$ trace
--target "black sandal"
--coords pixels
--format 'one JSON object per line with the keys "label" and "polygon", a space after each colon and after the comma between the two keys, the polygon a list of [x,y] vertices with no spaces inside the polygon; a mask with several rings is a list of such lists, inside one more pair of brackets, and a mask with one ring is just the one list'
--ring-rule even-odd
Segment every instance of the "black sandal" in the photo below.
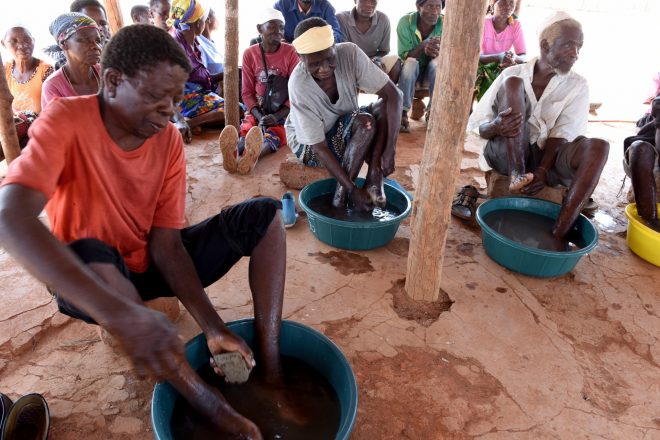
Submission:
{"label": "black sandal", "polygon": [[470,185],[466,185],[460,189],[452,203],[451,214],[454,216],[464,220],[471,220],[475,218],[477,203],[478,198],[486,198],[486,196],[480,194],[474,186]]}

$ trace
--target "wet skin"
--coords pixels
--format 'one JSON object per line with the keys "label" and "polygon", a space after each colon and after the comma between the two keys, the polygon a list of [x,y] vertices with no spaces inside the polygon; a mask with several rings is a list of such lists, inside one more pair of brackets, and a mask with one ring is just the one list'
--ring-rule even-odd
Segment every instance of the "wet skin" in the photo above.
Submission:
{"label": "wet skin", "polygon": [[629,164],[637,209],[639,215],[646,223],[650,227],[660,233],[660,221],[658,220],[657,203],[657,191],[655,179],[653,172],[655,166],[660,166],[660,97],[656,97],[652,102],[652,113],[654,120],[648,123],[655,128],[655,146],[649,142],[637,141],[632,144],[629,148]]}
{"label": "wet skin", "polygon": [[[525,170],[525,163],[528,146],[523,144],[523,115],[525,111],[525,92],[522,79],[515,77],[509,77],[503,83],[504,97],[501,101],[498,115],[492,121],[482,124],[479,128],[480,134],[483,138],[490,139],[500,135],[506,139],[509,162],[510,190],[533,196],[546,186],[547,173],[554,165],[559,150],[569,140],[557,138],[549,138],[546,142],[540,164],[535,170]],[[570,230],[584,205],[595,189],[609,152],[609,143],[599,139],[585,139],[570,165],[576,172],[552,231],[556,237],[565,237]],[[571,26],[564,26],[560,35],[551,45],[546,39],[540,42],[541,54],[539,60],[535,63],[532,85],[536,98],[540,99],[551,78],[555,76],[557,71],[568,73],[577,60],[583,41],[583,34],[581,29]]]}
{"label": "wet skin", "polygon": [[[183,343],[179,338],[176,329],[163,314],[145,307],[133,285],[112,264],[98,263],[85,266],[71,251],[45,228],[38,218],[47,201],[43,193],[17,184],[0,188],[0,243],[38,278],[61,294],[64,299],[84,311],[113,335],[131,359],[138,375],[149,375],[158,380],[167,380],[201,413],[218,424],[217,429],[245,439],[260,439],[261,435],[255,425],[232,409],[218,391],[207,386],[185,360]],[[125,151],[133,151],[164,127],[174,113],[175,102],[181,98],[187,74],[180,66],[163,62],[150,69],[139,70],[132,78],[113,68],[103,71],[103,89],[98,96],[104,128],[117,146]],[[250,257],[249,281],[254,303],[257,349],[257,358],[263,368],[263,380],[277,387],[283,383],[279,352],[279,335],[285,274],[286,240],[281,215],[276,215]],[[254,355],[245,342],[228,330],[206,295],[189,256],[182,245],[179,230],[153,227],[149,237],[149,253],[153,262],[177,296],[206,334],[209,351],[213,354],[229,351],[239,351],[249,366],[255,366]],[[287,400],[281,396],[285,413]]]}
{"label": "wet skin", "polygon": [[[359,114],[352,127],[352,138],[347,145],[341,165],[329,150],[326,140],[312,146],[319,159],[338,182],[333,203],[336,207],[343,206],[348,202],[351,208],[364,211],[372,209],[376,205],[385,206],[383,178],[394,171],[395,146],[399,130],[402,99],[395,85],[390,80],[377,94],[380,100],[370,106],[370,114]],[[301,60],[318,85],[333,103],[337,102],[339,95],[335,74],[336,64],[336,51],[334,47],[323,51],[301,56]],[[369,166],[364,188],[357,188],[354,183],[360,168],[365,159]]]}

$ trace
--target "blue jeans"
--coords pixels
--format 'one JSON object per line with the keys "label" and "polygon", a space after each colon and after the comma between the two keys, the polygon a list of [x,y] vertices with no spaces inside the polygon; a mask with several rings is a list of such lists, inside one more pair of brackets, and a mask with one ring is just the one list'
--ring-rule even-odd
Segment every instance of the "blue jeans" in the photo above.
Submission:
{"label": "blue jeans", "polygon": [[427,108],[430,108],[435,80],[436,64],[431,62],[426,66],[420,67],[417,59],[413,58],[407,58],[404,62],[400,76],[398,86],[403,94],[403,110],[407,112],[411,108],[416,88],[424,88],[428,87],[429,91],[429,103]]}

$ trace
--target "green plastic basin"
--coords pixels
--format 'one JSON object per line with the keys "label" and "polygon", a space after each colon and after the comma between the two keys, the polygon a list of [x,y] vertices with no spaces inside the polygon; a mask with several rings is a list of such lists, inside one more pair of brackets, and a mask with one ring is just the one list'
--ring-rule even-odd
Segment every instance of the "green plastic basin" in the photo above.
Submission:
{"label": "green plastic basin", "polygon": [[[354,222],[339,220],[322,215],[311,209],[308,205],[309,201],[322,195],[334,193],[336,186],[336,179],[330,178],[314,182],[304,187],[299,196],[299,204],[307,214],[309,227],[314,236],[323,242],[338,248],[350,250],[367,250],[377,248],[385,245],[393,239],[401,222],[411,213],[411,201],[401,189],[386,183],[384,187],[388,203],[393,205],[401,214],[390,220],[379,222]],[[357,182],[359,187],[364,183],[364,179],[358,177]]]}
{"label": "green plastic basin", "polygon": [[[282,323],[280,339],[280,354],[299,359],[316,370],[327,379],[338,395],[340,406],[340,423],[335,440],[348,440],[357,415],[358,394],[355,376],[349,363],[337,346],[323,334],[307,326],[296,322],[284,320]],[[157,440],[173,440],[170,424],[174,406],[178,393],[168,382],[156,384],[152,398],[151,417],[154,436]],[[200,334],[186,344],[186,356],[192,367],[196,370],[209,362],[210,355],[204,334]],[[254,318],[234,321],[226,324],[232,331],[244,339],[250,347],[254,349]]]}
{"label": "green plastic basin", "polygon": [[585,246],[575,251],[559,252],[533,248],[513,241],[496,232],[483,221],[484,217],[489,213],[500,210],[517,210],[530,212],[554,219],[558,217],[561,206],[555,203],[539,199],[519,197],[489,199],[477,208],[476,219],[482,230],[482,242],[487,255],[499,264],[513,271],[536,277],[550,277],[559,276],[569,272],[573,269],[581,257],[589,253],[598,245],[598,232],[591,222],[584,215],[580,214],[575,226]]}

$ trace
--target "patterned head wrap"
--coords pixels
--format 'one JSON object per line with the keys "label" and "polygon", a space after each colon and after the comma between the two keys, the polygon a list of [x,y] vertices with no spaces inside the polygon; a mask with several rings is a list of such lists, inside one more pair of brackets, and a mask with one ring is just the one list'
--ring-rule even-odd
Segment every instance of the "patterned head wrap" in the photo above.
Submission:
{"label": "patterned head wrap", "polygon": [[88,16],[81,13],[73,12],[69,12],[59,16],[50,24],[49,29],[50,33],[54,37],[58,44],[66,40],[79,30],[89,28],[99,29],[97,23]]}
{"label": "patterned head wrap", "polygon": [[207,8],[204,8],[200,2],[196,0],[174,0],[170,9],[170,17],[167,21],[167,26],[173,26],[181,31],[189,28],[189,25],[201,19],[205,19],[208,13]]}

